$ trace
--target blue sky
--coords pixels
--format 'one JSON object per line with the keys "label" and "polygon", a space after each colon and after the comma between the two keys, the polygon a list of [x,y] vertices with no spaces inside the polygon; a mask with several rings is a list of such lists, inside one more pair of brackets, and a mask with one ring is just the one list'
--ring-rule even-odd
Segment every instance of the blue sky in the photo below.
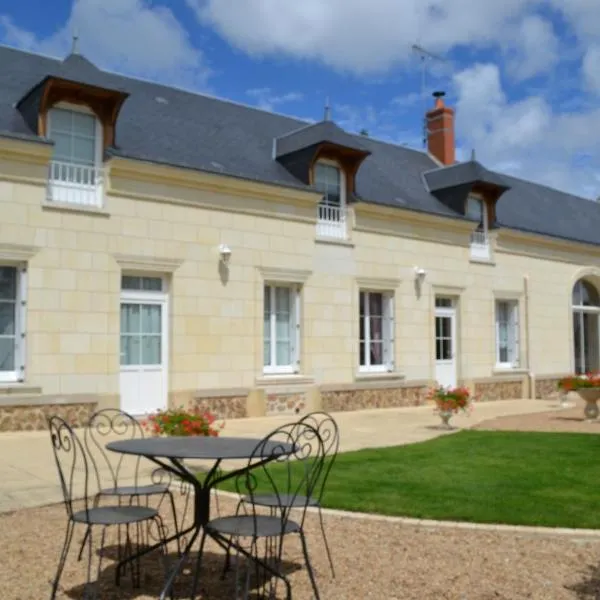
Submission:
{"label": "blue sky", "polygon": [[[486,166],[593,198],[600,196],[600,11],[595,0],[504,0],[500,3],[467,0],[261,0],[55,0],[25,0],[0,7],[0,43],[61,57],[68,53],[74,28],[80,36],[80,52],[103,68],[192,89],[306,119],[321,120],[326,97],[330,98],[333,119],[350,131],[368,130],[370,135],[396,143],[421,148],[422,115],[434,88],[448,91],[448,102],[457,108],[458,157],[467,157],[474,147],[478,157]],[[421,93],[421,65],[410,46],[417,43],[446,60],[428,62],[425,98]]]}

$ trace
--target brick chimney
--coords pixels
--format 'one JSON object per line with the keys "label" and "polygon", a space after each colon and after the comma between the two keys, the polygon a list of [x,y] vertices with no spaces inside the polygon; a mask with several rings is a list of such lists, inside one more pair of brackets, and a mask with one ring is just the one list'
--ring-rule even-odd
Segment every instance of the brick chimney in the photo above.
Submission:
{"label": "brick chimney", "polygon": [[445,166],[451,165],[455,163],[455,142],[454,119],[455,111],[451,108],[446,106],[443,99],[445,92],[437,91],[432,94],[435,99],[434,108],[426,113],[427,146],[428,152]]}

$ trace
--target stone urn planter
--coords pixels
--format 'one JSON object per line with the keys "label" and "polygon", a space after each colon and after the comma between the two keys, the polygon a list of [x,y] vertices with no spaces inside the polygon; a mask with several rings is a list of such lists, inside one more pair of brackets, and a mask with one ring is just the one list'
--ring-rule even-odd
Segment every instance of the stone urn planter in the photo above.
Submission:
{"label": "stone urn planter", "polygon": [[584,416],[587,421],[596,421],[600,412],[597,403],[600,398],[600,373],[588,373],[586,374],[574,375],[562,378],[558,383],[558,388],[564,395],[574,392],[587,403],[584,409]]}
{"label": "stone urn planter", "polygon": [[600,400],[600,387],[590,387],[588,388],[581,388],[577,390],[578,395],[587,403],[584,409],[584,414],[587,421],[596,421],[600,412],[597,402]]}
{"label": "stone urn planter", "polygon": [[450,430],[454,428],[450,424],[450,420],[454,415],[460,411],[467,412],[471,409],[472,398],[469,390],[465,387],[445,388],[442,386],[437,386],[430,390],[428,397],[435,402],[436,407],[436,411],[442,422],[441,428]]}
{"label": "stone urn planter", "polygon": [[442,427],[446,429],[452,429],[452,426],[450,424],[450,420],[455,413],[451,410],[439,410],[438,413],[441,419],[442,423]]}

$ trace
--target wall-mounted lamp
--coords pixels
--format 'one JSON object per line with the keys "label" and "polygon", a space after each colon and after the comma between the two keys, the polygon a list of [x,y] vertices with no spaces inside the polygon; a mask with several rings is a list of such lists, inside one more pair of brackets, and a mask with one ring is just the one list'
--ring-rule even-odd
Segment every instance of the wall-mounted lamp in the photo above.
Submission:
{"label": "wall-mounted lamp", "polygon": [[414,269],[415,275],[415,279],[420,282],[424,279],[427,273],[426,270],[420,267],[415,266]]}
{"label": "wall-mounted lamp", "polygon": [[220,258],[223,264],[227,265],[229,263],[231,255],[231,251],[230,247],[226,244],[220,244],[219,248]]}

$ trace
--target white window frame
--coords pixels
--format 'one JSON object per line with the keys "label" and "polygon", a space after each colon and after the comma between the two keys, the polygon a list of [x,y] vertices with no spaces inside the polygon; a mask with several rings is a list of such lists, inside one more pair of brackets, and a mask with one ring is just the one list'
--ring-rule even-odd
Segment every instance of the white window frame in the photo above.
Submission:
{"label": "white window frame", "polygon": [[324,165],[336,168],[340,175],[340,210],[344,211],[347,203],[346,192],[346,181],[345,172],[341,165],[337,161],[330,159],[318,159],[315,163],[313,169],[313,185],[317,186],[316,185],[316,171],[319,165]]}
{"label": "white window frame", "polygon": [[[262,347],[263,373],[267,375],[284,374],[294,374],[299,372],[300,368],[300,296],[301,290],[299,285],[295,284],[277,282],[265,281],[263,288],[263,328],[264,326],[264,312],[265,300],[264,295],[267,290],[270,295],[270,306],[271,308],[269,316],[270,336],[271,345],[270,350],[270,365],[264,364],[264,328],[263,331],[263,343]],[[279,288],[289,289],[290,293],[290,314],[292,319],[291,328],[291,364],[287,365],[276,365],[276,319],[275,290]]]}
{"label": "white window frame", "polygon": [[365,346],[369,347],[371,340],[369,307],[370,305],[369,296],[373,294],[377,294],[382,296],[382,349],[383,359],[382,364],[370,365],[370,353],[366,354],[367,364],[361,364],[363,358],[360,349],[361,340],[360,333],[360,325],[358,332],[358,365],[360,373],[372,373],[393,372],[395,363],[394,358],[394,339],[395,329],[394,296],[393,292],[385,291],[374,289],[360,289],[358,310],[360,319],[360,295],[365,294],[364,304],[365,308],[364,320]]}
{"label": "white window frame", "polygon": [[95,148],[94,167],[98,167],[102,165],[103,145],[103,127],[101,122],[97,115],[87,106],[74,104],[65,102],[58,102],[49,109],[47,115],[46,129],[47,137],[51,140],[52,126],[52,114],[54,109],[58,109],[72,112],[85,114],[94,117],[95,121]]}
{"label": "white window frame", "polygon": [[[515,299],[496,299],[495,304],[496,354],[496,368],[501,369],[511,369],[518,368],[520,364],[520,334],[519,311],[519,301]],[[501,361],[500,350],[500,330],[502,323],[500,319],[501,314],[500,305],[508,305],[509,319],[505,326],[513,328],[513,338],[514,348],[508,348],[508,353],[513,355],[513,359],[508,361]]]}
{"label": "white window frame", "polygon": [[17,278],[16,285],[15,312],[15,332],[14,336],[15,358],[15,369],[11,371],[0,371],[0,383],[15,383],[25,381],[26,343],[26,304],[27,282],[27,271],[26,267],[22,265],[6,264],[2,263],[0,266],[15,269]]}

